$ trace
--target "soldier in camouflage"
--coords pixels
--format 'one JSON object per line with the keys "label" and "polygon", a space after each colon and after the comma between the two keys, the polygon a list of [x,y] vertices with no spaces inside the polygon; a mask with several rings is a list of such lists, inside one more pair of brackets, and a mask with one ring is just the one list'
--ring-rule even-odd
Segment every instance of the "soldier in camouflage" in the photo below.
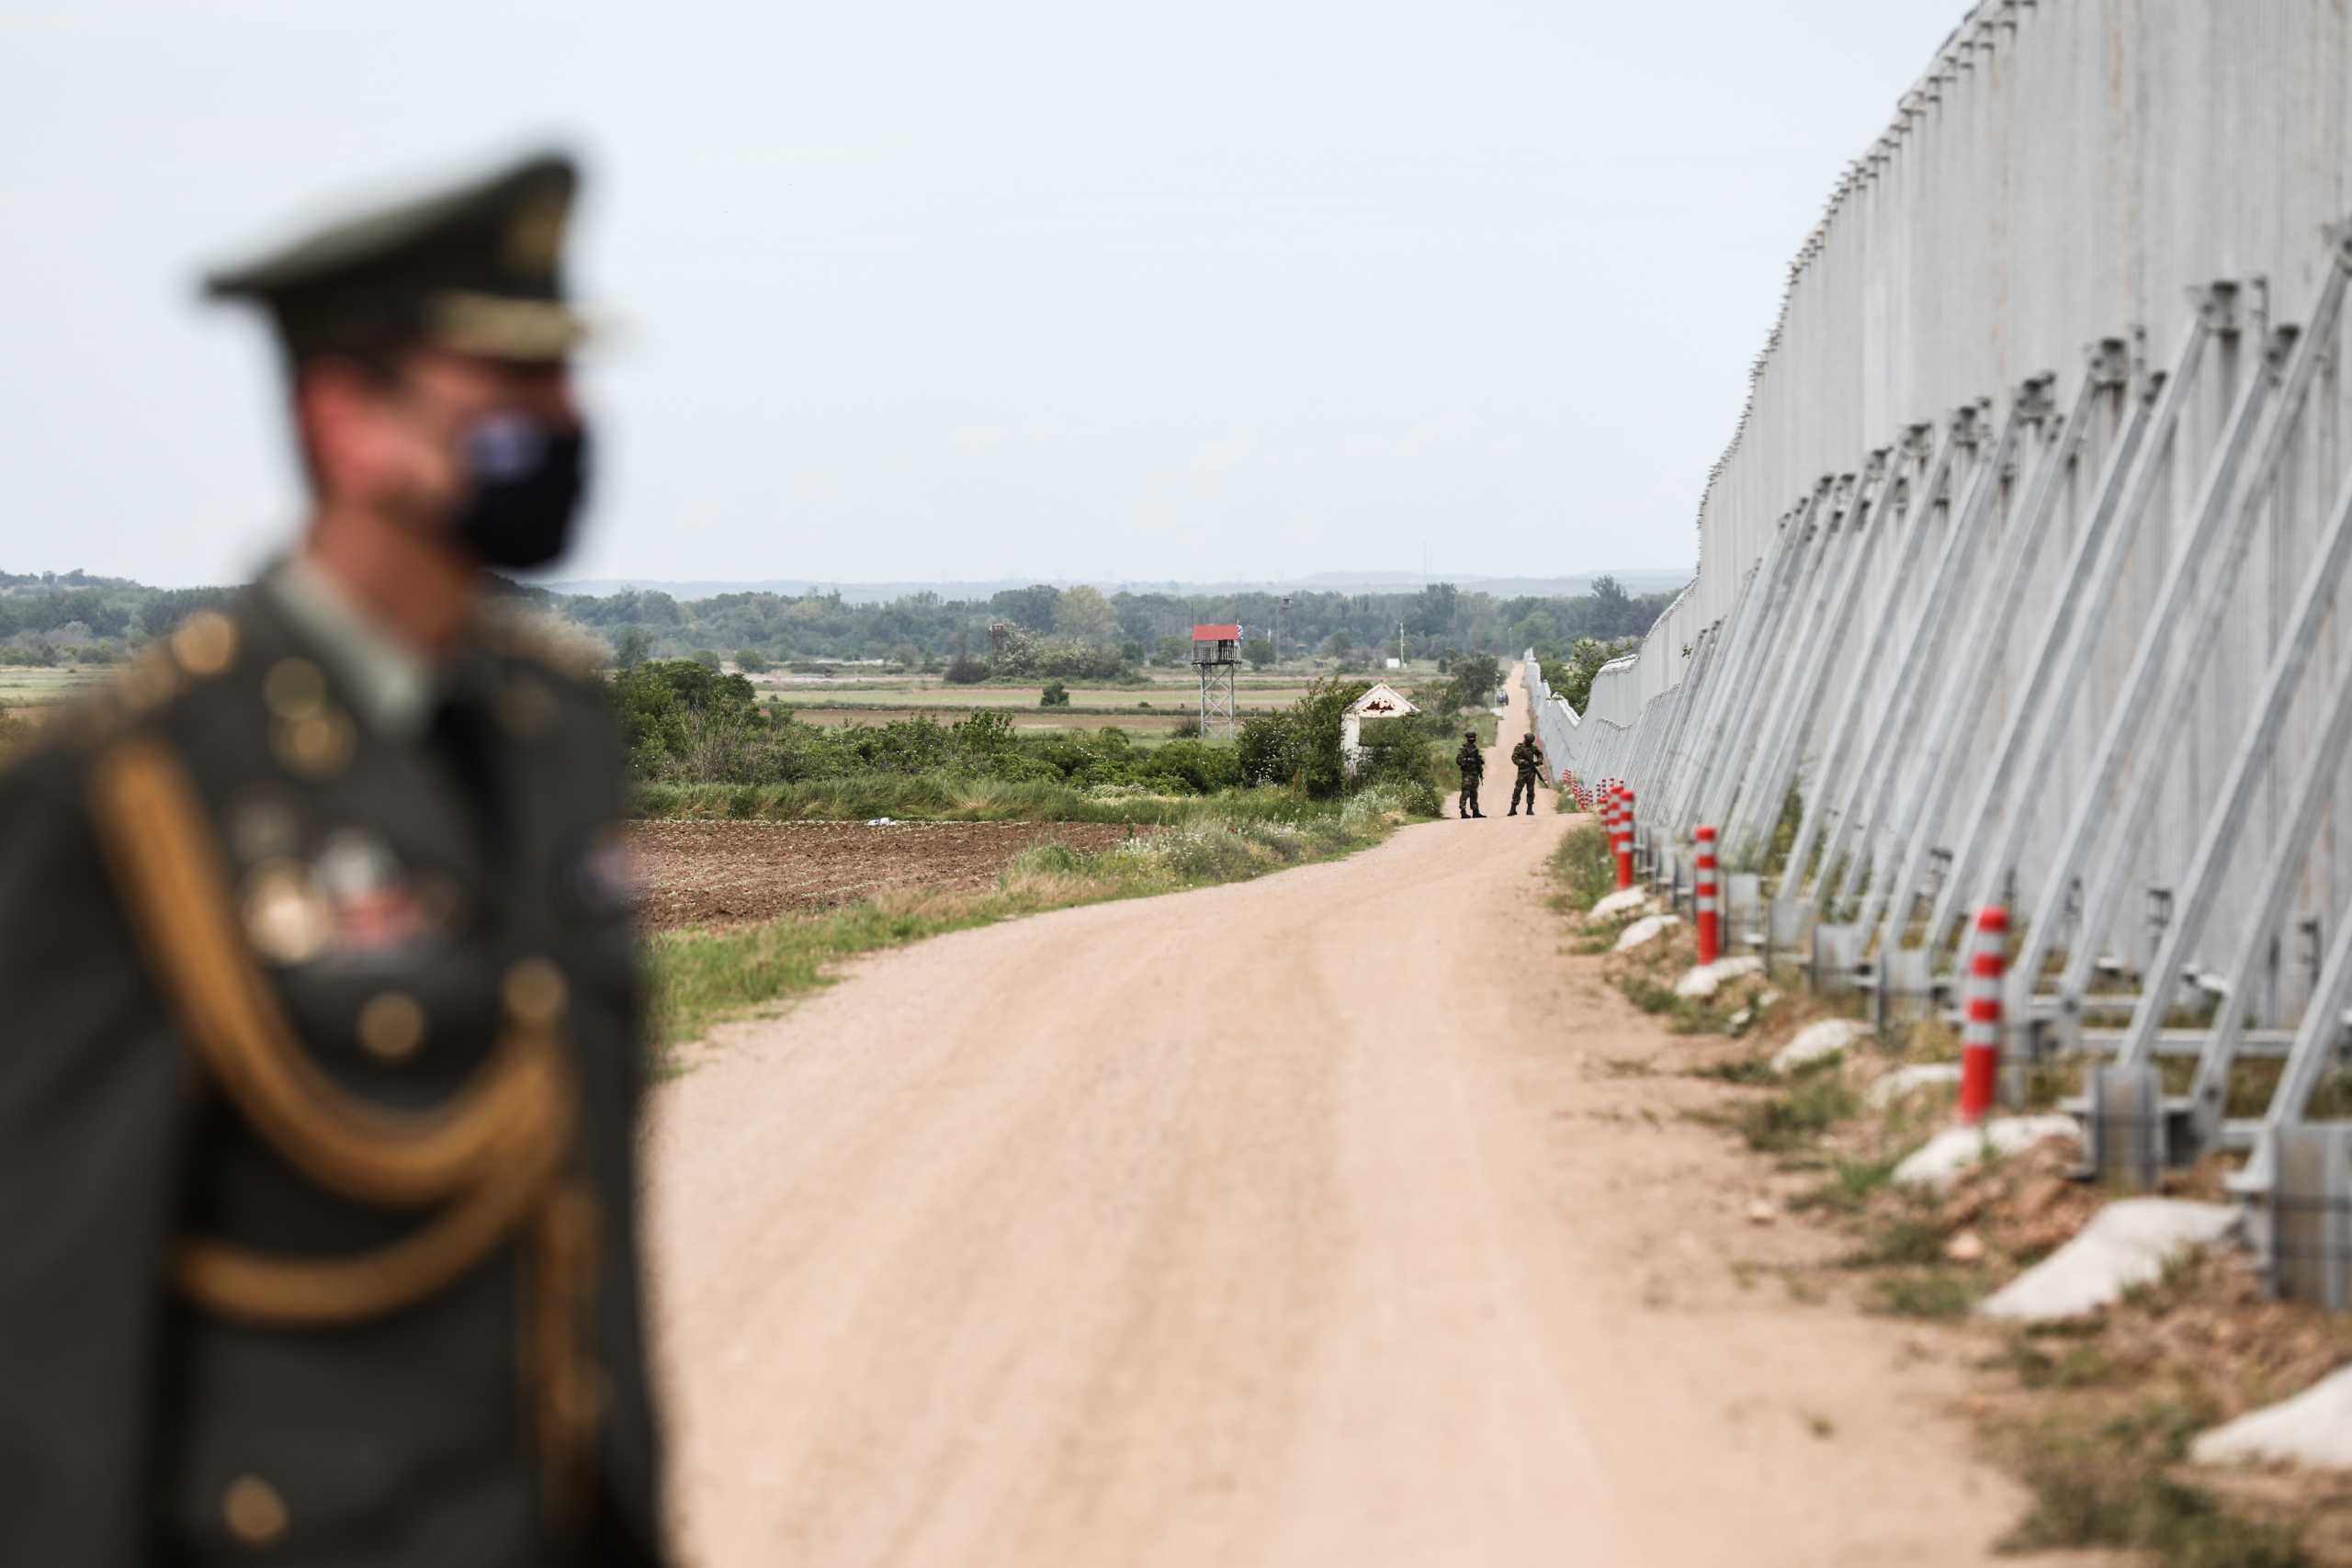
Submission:
{"label": "soldier in camouflage", "polygon": [[1533,731],[1530,730],[1514,748],[1510,759],[1516,768],[1516,778],[1508,816],[1517,816],[1522,793],[1525,798],[1528,816],[1533,816],[1535,808],[1534,804],[1545,762],[1541,746]]}
{"label": "soldier in camouflage", "polygon": [[1461,790],[1457,804],[1458,814],[1462,818],[1483,818],[1478,796],[1484,771],[1484,756],[1475,731],[1465,731],[1463,744],[1457,753],[1456,761],[1460,772]]}

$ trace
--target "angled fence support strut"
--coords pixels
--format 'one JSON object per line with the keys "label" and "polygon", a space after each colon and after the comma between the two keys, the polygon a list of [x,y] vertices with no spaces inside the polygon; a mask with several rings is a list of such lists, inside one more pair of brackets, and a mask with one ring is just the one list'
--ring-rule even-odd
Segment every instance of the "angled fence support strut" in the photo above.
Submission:
{"label": "angled fence support strut", "polygon": [[[1997,613],[1985,602],[2002,587],[2002,567],[2023,529],[2018,523],[2003,524],[1999,496],[2024,468],[2033,468],[2027,491],[2046,468],[2049,454],[2018,456],[2030,438],[2057,418],[2048,392],[2052,378],[2045,373],[2019,385],[1992,461],[1979,467],[1947,548],[1962,553],[1943,599],[1927,611],[1915,679],[1905,686],[1897,728],[1881,739],[1886,755],[1878,789],[1863,813],[1860,909],[1855,919],[1867,953],[1871,932],[1890,908],[1908,911],[1909,900],[1895,896],[1894,882],[1905,867],[1914,822],[1927,802],[1946,746],[1953,739],[1966,704],[1953,695],[1955,682],[1980,677],[1975,651],[1985,648],[1978,625]],[[1981,559],[1993,570],[1981,574],[1975,569]],[[1997,531],[2002,539],[1996,551],[1990,536]],[[1883,963],[1879,969],[1883,987],[1888,976]]]}
{"label": "angled fence support strut", "polygon": [[1756,772],[1768,761],[1784,724],[1788,706],[1816,654],[1822,630],[1846,574],[1842,568],[1854,558],[1852,518],[1855,480],[1851,475],[1825,479],[1827,498],[1816,513],[1815,560],[1770,640],[1775,652],[1749,699],[1747,732],[1736,738],[1734,753],[1713,804],[1702,803],[1701,818],[1720,829],[1734,818],[1739,802],[1751,791]]}
{"label": "angled fence support strut", "polygon": [[[2204,667],[2204,655],[2224,633],[2233,595],[2251,548],[2257,518],[2291,447],[2323,362],[2330,357],[2344,304],[2352,254],[2339,243],[2305,332],[2278,328],[2246,392],[2249,401],[2285,367],[2284,378],[2243,482],[2207,491],[2144,630],[2120,704],[2095,764],[2087,799],[2103,804],[2108,785],[2125,764],[2118,753],[2133,751],[2123,808],[2109,816],[2091,830],[2089,862],[2096,869],[2060,986],[2062,1007],[2073,1011],[2089,987],[2101,934],[2109,928],[2138,845],[2154,811],[2166,775],[2161,748],[2188,724]],[[2142,746],[2139,734],[2152,713],[2156,726]],[[2161,682],[2144,703],[2137,699],[2160,672]],[[2193,592],[2194,607],[2181,612],[2177,602]],[[2184,620],[2194,628],[2181,636]]]}
{"label": "angled fence support strut", "polygon": [[1763,742],[1755,776],[1744,788],[1730,815],[1724,842],[1730,865],[1747,865],[1750,842],[1778,824],[1785,795],[1801,762],[1804,739],[1810,733],[1826,680],[1840,658],[1871,560],[1888,529],[1873,524],[1872,510],[1887,477],[1887,451],[1882,449],[1871,454],[1839,525],[1847,541],[1841,573],[1818,619],[1817,635],[1809,637],[1801,653],[1792,691]]}
{"label": "angled fence support strut", "polygon": [[[1977,622],[1962,640],[1971,649],[1996,649],[2007,646],[2067,480],[2086,450],[2095,400],[2129,384],[2128,344],[2109,339],[2093,350],[2070,410],[2064,415],[2002,546],[2005,558],[1993,573]],[[1937,831],[1944,822],[1963,773],[1950,753],[1967,739],[1968,726],[1954,722],[1931,728],[1921,765],[1923,786],[1907,830],[1908,840],[1887,890],[1886,913],[1876,942],[1882,954],[1895,952],[1936,849]],[[1972,660],[1951,659],[1946,682],[1933,711],[1955,716],[1973,710],[1968,693],[1981,677]]]}
{"label": "angled fence support strut", "polygon": [[[2112,467],[2077,540],[2076,549],[2031,667],[2041,678],[2028,689],[2036,700],[2018,702],[2013,718],[2032,712],[2031,735],[2015,753],[2016,770],[2001,764],[1980,798],[1989,815],[1964,833],[1958,859],[1928,929],[1928,946],[1940,948],[1969,891],[1971,908],[2007,902],[2003,887],[2016,864],[2031,817],[2030,782],[2043,774],[2064,732],[2111,604],[2113,581],[2121,565],[2125,532],[2115,521],[2138,517],[2154,489],[2182,408],[2194,388],[2210,338],[2228,319],[2233,288],[2219,284],[2208,292],[2186,329],[2171,371],[2154,383],[2154,405],[2148,412],[2146,431],[2129,456],[2129,478],[2119,486]],[[2004,1021],[2012,1032],[2030,1027],[2030,1009],[2016,987],[2033,984],[2033,972],[2022,962],[2009,970],[2010,996]],[[2003,781],[2018,780],[1996,818],[1989,818],[1991,800]],[[1979,875],[1973,889],[1967,883],[1972,867]]]}
{"label": "angled fence support strut", "polygon": [[[1686,824],[1694,818],[1702,796],[1715,771],[1727,734],[1746,698],[1759,653],[1761,606],[1772,598],[1789,568],[1802,532],[1800,514],[1783,518],[1731,615],[1724,622],[1724,647],[1690,746],[1679,794],[1672,800],[1659,802],[1669,823]],[[1799,511],[1810,512],[1810,496]]]}
{"label": "angled fence support strut", "polygon": [[[1787,866],[1775,895],[1775,927],[1784,924],[1783,907],[1794,912],[1793,927],[1801,928],[1818,905],[1821,882],[1826,880],[1830,869],[1825,855],[1822,878],[1809,891],[1804,885],[1804,870],[1825,825],[1848,808],[1860,779],[1844,792],[1840,806],[1833,807],[1828,784],[1846,769],[1848,744],[1858,738],[1873,673],[1883,666],[1901,617],[1892,601],[1879,606],[1867,649],[1856,665],[1853,680],[1823,759],[1823,787],[1809,794]],[[1915,575],[1928,536],[1928,517],[1952,464],[1954,449],[1964,434],[1961,416],[1947,420],[1923,481],[1908,486],[1905,499],[1884,525],[1906,529],[1893,577],[1898,584]]]}
{"label": "angled fence support strut", "polygon": [[[2146,615],[2128,673],[2109,712],[2055,852],[2045,864],[2046,878],[2019,962],[2036,977],[2056,946],[2066,902],[2099,845],[2102,829],[2109,820],[2109,796],[2160,698],[2160,681],[2176,641],[2187,640],[2186,653],[2200,651],[2210,641],[2244,555],[2228,547],[2223,525],[2250,517],[2256,505],[2251,494],[2242,513],[2232,506],[2243,461],[2277,380],[2280,344],[2275,341],[2247,374],[2221,441],[2210,460],[2188,527],[2174,551],[2154,602]],[[2109,874],[2083,906],[2075,925],[2066,993],[2078,998],[2106,926],[2118,878]],[[2262,491],[2286,450],[2296,408],[2282,406],[2252,474],[2252,491]],[[2180,622],[2193,595],[2201,596],[2201,630],[2182,640]],[[2208,556],[2218,540],[2223,541],[2224,559],[2218,572],[2209,570]],[[2298,367],[2299,378],[2313,361],[2304,355]],[[2153,804],[2153,794],[2143,792],[2141,810]],[[2062,998],[2061,1008],[2071,1017],[2075,1008]],[[2143,777],[2158,778],[2158,770],[2143,769]]]}
{"label": "angled fence support strut", "polygon": [[1927,509],[1917,514],[1917,526],[1928,532],[1939,500],[1943,501],[1948,520],[1942,543],[1928,578],[1923,612],[1907,617],[1890,664],[1883,709],[1878,728],[1868,737],[1833,816],[1828,819],[1813,902],[1825,919],[1835,919],[1842,890],[1865,886],[1865,861],[1879,829],[1885,773],[1902,750],[1917,706],[1915,694],[1921,679],[1929,631],[1942,620],[1960,561],[1971,556],[1964,544],[1979,513],[1976,499],[1986,494],[1982,481],[2004,463],[2016,426],[2014,403],[1993,454],[1982,455],[1984,404],[1975,404],[1962,412],[1962,423],[1955,439],[1973,455],[1970,467],[1973,479],[1963,491],[1957,460],[1944,495],[1931,489],[1923,499]]}
{"label": "angled fence support strut", "polygon": [[[2338,783],[2352,734],[2352,636],[2340,641],[2325,727],[2304,761],[2295,793],[2263,868],[2253,918],[2241,927],[2235,955],[2227,973],[2228,987],[2202,1052],[2189,1096],[2190,1113],[2178,1159],[2190,1162],[2222,1141],[2228,1077],[2244,1033],[2246,998],[2267,955],[2271,938],[2285,919],[2299,874],[2311,859],[2311,840]],[[2289,1110],[2300,1116],[2303,1101],[2298,1100]]]}
{"label": "angled fence support strut", "polygon": [[1802,529],[1790,550],[1790,565],[1775,599],[1759,622],[1747,688],[1721,752],[1711,761],[1711,780],[1700,795],[1693,818],[1676,825],[1682,834],[1694,830],[1698,820],[1719,822],[1727,810],[1731,795],[1736,790],[1750,743],[1761,720],[1777,707],[1777,696],[1792,671],[1784,650],[1789,622],[1804,601],[1810,579],[1820,575],[1817,563],[1828,551],[1832,537],[1824,515],[1835,488],[1834,475],[1823,478],[1803,512]]}
{"label": "angled fence support strut", "polygon": [[1718,627],[1702,627],[1694,638],[1682,679],[1678,684],[1676,705],[1662,743],[1659,785],[1662,794],[1674,789],[1685,762],[1684,742],[1691,714],[1698,705],[1697,694],[1703,689],[1720,637]]}
{"label": "angled fence support strut", "polygon": [[[1832,908],[1842,878],[1839,856],[1886,753],[1886,724],[1899,721],[1924,619],[1906,617],[1899,602],[1904,584],[1917,578],[1938,506],[1948,502],[1948,487],[1956,487],[1960,448],[1974,450],[1983,441],[1983,404],[1972,404],[1952,413],[1938,463],[1909,502],[1903,521],[1910,531],[1903,544],[1903,558],[1859,677],[1848,715],[1858,723],[1870,705],[1870,682],[1884,669],[1886,705],[1875,733],[1860,733],[1860,745],[1834,798],[1826,789],[1820,793],[1820,874],[1799,903],[1799,923]],[[1931,594],[1947,582],[1966,505],[1947,505],[1952,518],[1936,558]]]}
{"label": "angled fence support strut", "polygon": [[1979,460],[1962,502],[1953,509],[1949,533],[1922,612],[1916,620],[1890,695],[1890,721],[1881,731],[1871,769],[1876,780],[1865,795],[1854,859],[1863,894],[1859,923],[1866,929],[1874,924],[1885,896],[1878,864],[1881,845],[1889,840],[1885,824],[1896,797],[1904,766],[1918,743],[1917,731],[1928,714],[1928,696],[1939,681],[1939,665],[1961,595],[1965,592],[1981,554],[1977,544],[1996,510],[1995,502],[2024,425],[2046,416],[2046,379],[2037,379],[2018,389],[1990,452]]}
{"label": "angled fence support strut", "polygon": [[1710,693],[1683,794],[1675,800],[1659,802],[1665,820],[1677,824],[1689,820],[1707,785],[1747,686],[1759,639],[1756,631],[1765,605],[1774,601],[1802,532],[1802,518],[1793,515],[1781,520],[1766,552],[1754,570],[1726,624],[1726,641],[1722,671]]}
{"label": "angled fence support strut", "polygon": [[[2318,552],[2309,568],[2220,789],[2209,811],[2183,885],[2177,917],[2165,928],[2113,1070],[2151,1071],[2154,1044],[2188,957],[2201,936],[2238,836],[2247,818],[2253,791],[2266,769],[2318,641],[2321,624],[2336,601],[2338,585],[2352,562],[2352,480],[2346,481]],[[2093,1169],[2102,1168],[2102,1129],[2093,1121],[2089,1153]]]}

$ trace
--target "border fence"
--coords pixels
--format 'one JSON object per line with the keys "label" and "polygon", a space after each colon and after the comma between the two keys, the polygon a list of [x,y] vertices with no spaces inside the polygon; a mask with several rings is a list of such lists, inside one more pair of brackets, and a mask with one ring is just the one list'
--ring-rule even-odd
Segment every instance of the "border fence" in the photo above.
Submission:
{"label": "border fence", "polygon": [[[2073,1054],[2088,1064],[2081,1114],[2091,1169],[2139,1179],[2218,1147],[2255,1154],[2240,1182],[2261,1228],[2318,1227],[2272,1245],[2273,1258],[2325,1255],[2326,1293],[2340,1297],[2352,1229],[2352,1125],[2314,1121],[2313,1096],[2341,1066],[2352,989],[2352,790],[2342,786],[2352,719],[2352,629],[2335,603],[2352,557],[2352,406],[2344,388],[2345,294],[2352,274],[2352,25],[2335,0],[1990,0],[1971,9],[1878,139],[1845,174],[1792,265],[1781,317],[1752,372],[1749,402],[1700,503],[1700,572],[1633,652],[1601,668],[1579,715],[1526,669],[1546,753],[1565,774],[1634,785],[1639,858],[1661,886],[1687,886],[1694,829],[1713,826],[1735,902],[1727,935],[1804,963],[1823,987],[1867,988],[1883,1007],[1950,1005],[1958,996],[1979,908],[2005,908],[2014,933],[2000,1017],[2012,1060]],[[2259,1109],[2243,1103],[2244,1065],[2271,1059],[2278,1081]]]}

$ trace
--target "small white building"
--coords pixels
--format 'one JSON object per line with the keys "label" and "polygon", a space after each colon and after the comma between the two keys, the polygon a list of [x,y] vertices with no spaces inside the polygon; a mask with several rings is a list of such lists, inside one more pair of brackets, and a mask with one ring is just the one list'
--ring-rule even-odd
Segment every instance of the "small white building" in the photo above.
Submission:
{"label": "small white building", "polygon": [[1357,770],[1362,759],[1362,726],[1364,720],[1400,716],[1415,714],[1420,711],[1385,682],[1377,682],[1344,711],[1342,722],[1342,751],[1345,766],[1351,774]]}

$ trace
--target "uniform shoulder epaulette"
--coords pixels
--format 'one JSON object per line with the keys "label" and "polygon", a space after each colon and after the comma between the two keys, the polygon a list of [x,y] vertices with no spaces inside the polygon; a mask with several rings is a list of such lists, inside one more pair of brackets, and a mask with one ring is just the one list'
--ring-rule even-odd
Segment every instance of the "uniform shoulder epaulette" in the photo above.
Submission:
{"label": "uniform shoulder epaulette", "polygon": [[485,641],[496,652],[535,664],[548,672],[575,682],[598,682],[609,660],[609,651],[602,641],[553,615],[514,604],[493,604],[481,618]]}
{"label": "uniform shoulder epaulette", "polygon": [[231,671],[246,639],[244,628],[232,612],[206,608],[188,615],[169,635],[148,645],[118,672],[40,723],[30,749],[89,750],[101,746],[186,696],[192,690]]}

